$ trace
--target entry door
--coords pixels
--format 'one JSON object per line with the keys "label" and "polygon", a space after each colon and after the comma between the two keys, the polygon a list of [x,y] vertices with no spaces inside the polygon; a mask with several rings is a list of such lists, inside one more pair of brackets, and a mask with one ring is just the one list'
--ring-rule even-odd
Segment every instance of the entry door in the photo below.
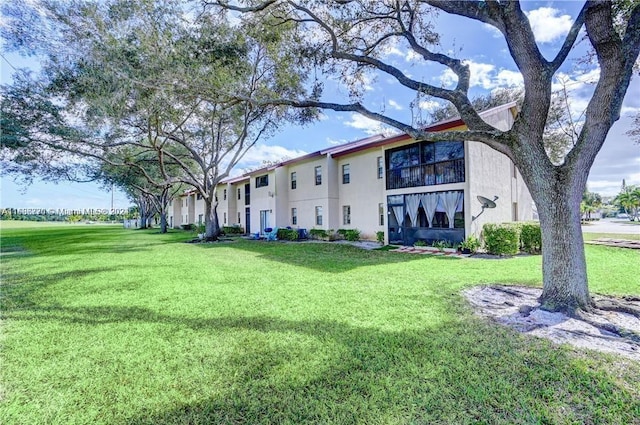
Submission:
{"label": "entry door", "polygon": [[261,210],[260,213],[260,232],[264,234],[264,229],[267,228],[271,227],[270,224],[270,214],[269,210]]}
{"label": "entry door", "polygon": [[245,232],[246,234],[250,234],[251,233],[250,230],[250,208],[248,207],[246,208],[245,209]]}

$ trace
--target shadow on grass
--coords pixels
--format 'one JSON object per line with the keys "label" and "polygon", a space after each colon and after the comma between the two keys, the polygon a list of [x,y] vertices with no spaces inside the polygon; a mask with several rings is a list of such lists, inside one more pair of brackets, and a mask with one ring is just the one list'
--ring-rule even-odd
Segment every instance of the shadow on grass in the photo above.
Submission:
{"label": "shadow on grass", "polygon": [[[250,241],[240,240],[231,243],[209,244],[198,244],[205,249],[213,249],[226,247],[251,252],[266,260],[333,273],[339,273],[362,267],[378,265],[404,263],[418,261],[425,258],[419,255],[411,255],[400,253],[371,250],[366,250],[346,244],[315,242]],[[441,261],[458,261],[458,258],[444,257],[436,257]]]}
{"label": "shadow on grass", "polygon": [[[323,423],[631,423],[640,416],[640,398],[613,373],[608,375],[599,370],[606,362],[580,360],[542,340],[520,337],[507,330],[488,325],[475,319],[453,320],[420,330],[395,332],[354,326],[336,321],[318,320],[297,321],[264,316],[248,317],[189,318],[166,315],[146,308],[106,306],[79,308],[54,307],[34,310],[32,317],[21,314],[18,320],[37,319],[103,326],[110,323],[150,323],[175,329],[175,335],[185,335],[178,330],[191,329],[212,339],[216,357],[207,351],[189,352],[194,361],[182,364],[188,377],[203,370],[215,370],[217,375],[186,396],[198,401],[150,406],[139,400],[137,410],[125,421],[130,424]],[[175,385],[180,386],[181,371],[169,372],[159,365],[158,373],[177,373]],[[223,357],[214,342],[226,335]],[[637,379],[636,368],[625,372]],[[151,332],[168,333],[160,328]]]}
{"label": "shadow on grass", "polygon": [[55,227],[12,229],[4,231],[1,243],[2,252],[14,252],[20,250],[30,252],[42,256],[57,256],[62,255],[85,254],[128,253],[148,250],[151,245],[174,243],[173,239],[183,235],[172,235],[172,237],[164,238],[151,236],[154,230],[144,230],[135,235],[140,237],[140,242],[131,243],[131,240],[126,240],[123,234],[132,231],[113,226],[71,226]]}

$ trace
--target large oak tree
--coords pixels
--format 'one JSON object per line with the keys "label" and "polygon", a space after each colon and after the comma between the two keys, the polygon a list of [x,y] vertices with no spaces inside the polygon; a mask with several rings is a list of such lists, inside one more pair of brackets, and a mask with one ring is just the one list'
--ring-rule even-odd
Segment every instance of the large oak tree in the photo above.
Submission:
{"label": "large oak tree", "polygon": [[[640,3],[623,2],[625,7],[616,7],[618,3],[601,0],[588,1],[583,4],[555,57],[546,60],[537,45],[530,23],[518,1],[393,0],[389,1],[359,0],[316,1],[312,0],[270,0],[245,2],[205,2],[244,13],[244,19],[295,22],[299,31],[309,35],[298,47],[300,54],[324,72],[353,86],[367,71],[390,77],[423,98],[437,98],[453,104],[468,127],[468,131],[443,134],[428,134],[412,123],[399,120],[366,105],[357,95],[339,102],[281,96],[273,99],[256,99],[256,102],[271,102],[302,107],[319,107],[342,111],[352,111],[395,127],[419,140],[465,139],[482,142],[511,158],[520,170],[537,206],[542,230],[543,248],[543,306],[548,309],[570,311],[591,308],[580,218],[580,204],[590,169],[613,123],[619,119],[622,102],[629,85],[640,48]],[[510,131],[498,131],[481,119],[469,96],[471,76],[469,67],[463,60],[438,50],[439,35],[433,29],[439,13],[453,14],[492,26],[502,34],[514,61],[523,78],[525,92],[519,115]],[[599,69],[599,77],[584,115],[584,120],[572,147],[561,162],[553,163],[545,149],[544,138],[552,97],[553,80],[575,45],[580,42],[583,28],[592,49],[592,57]],[[393,47],[413,50],[414,60],[447,68],[458,77],[454,88],[433,85],[408,74],[390,62],[386,53]]]}

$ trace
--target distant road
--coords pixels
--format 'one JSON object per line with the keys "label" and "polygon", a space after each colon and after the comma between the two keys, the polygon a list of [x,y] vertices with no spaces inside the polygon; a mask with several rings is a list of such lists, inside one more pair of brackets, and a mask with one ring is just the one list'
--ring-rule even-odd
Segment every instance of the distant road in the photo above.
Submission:
{"label": "distant road", "polygon": [[588,224],[582,226],[583,233],[602,233],[625,234],[633,234],[640,235],[640,224],[637,222],[631,222],[625,219],[601,219],[603,220],[593,221]]}

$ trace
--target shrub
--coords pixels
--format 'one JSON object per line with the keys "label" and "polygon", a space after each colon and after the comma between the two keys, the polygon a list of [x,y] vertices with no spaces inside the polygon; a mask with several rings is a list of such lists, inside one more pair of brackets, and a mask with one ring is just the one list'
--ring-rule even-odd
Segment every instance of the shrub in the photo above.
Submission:
{"label": "shrub", "polygon": [[442,251],[446,248],[452,248],[453,246],[453,244],[448,241],[442,240],[437,240],[439,241],[434,241],[432,244],[432,246],[436,248],[440,251]]}
{"label": "shrub", "polygon": [[347,241],[359,241],[361,232],[357,229],[346,229],[343,235],[344,237]]}
{"label": "shrub", "polygon": [[480,242],[476,236],[472,235],[470,235],[462,242],[459,244],[460,248],[464,250],[468,250],[472,253],[478,252],[477,251],[480,245]]}
{"label": "shrub", "polygon": [[376,234],[376,239],[378,243],[383,244],[384,244],[384,231],[377,231]]}
{"label": "shrub", "polygon": [[488,223],[483,226],[483,236],[485,247],[488,253],[496,255],[513,255],[518,254],[520,242],[520,225],[512,223],[504,223],[500,224]]}
{"label": "shrub", "polygon": [[195,225],[193,224],[182,224],[181,226],[182,230],[193,230],[195,229]]}
{"label": "shrub", "polygon": [[278,240],[285,240],[294,241],[298,240],[299,235],[298,231],[294,229],[280,228],[279,228],[277,232],[277,236]]}
{"label": "shrub", "polygon": [[242,234],[244,233],[244,229],[242,227],[238,226],[224,226],[223,228],[223,232],[228,235],[231,234]]}
{"label": "shrub", "polygon": [[414,242],[414,246],[419,247],[424,246],[428,246],[427,242],[423,240],[417,240]]}
{"label": "shrub", "polygon": [[536,222],[529,222],[521,224],[520,245],[523,251],[531,254],[540,253],[542,246],[540,223]]}
{"label": "shrub", "polygon": [[329,235],[327,231],[323,229],[317,229],[313,228],[309,230],[309,235],[311,239],[316,239],[325,240],[329,238]]}

